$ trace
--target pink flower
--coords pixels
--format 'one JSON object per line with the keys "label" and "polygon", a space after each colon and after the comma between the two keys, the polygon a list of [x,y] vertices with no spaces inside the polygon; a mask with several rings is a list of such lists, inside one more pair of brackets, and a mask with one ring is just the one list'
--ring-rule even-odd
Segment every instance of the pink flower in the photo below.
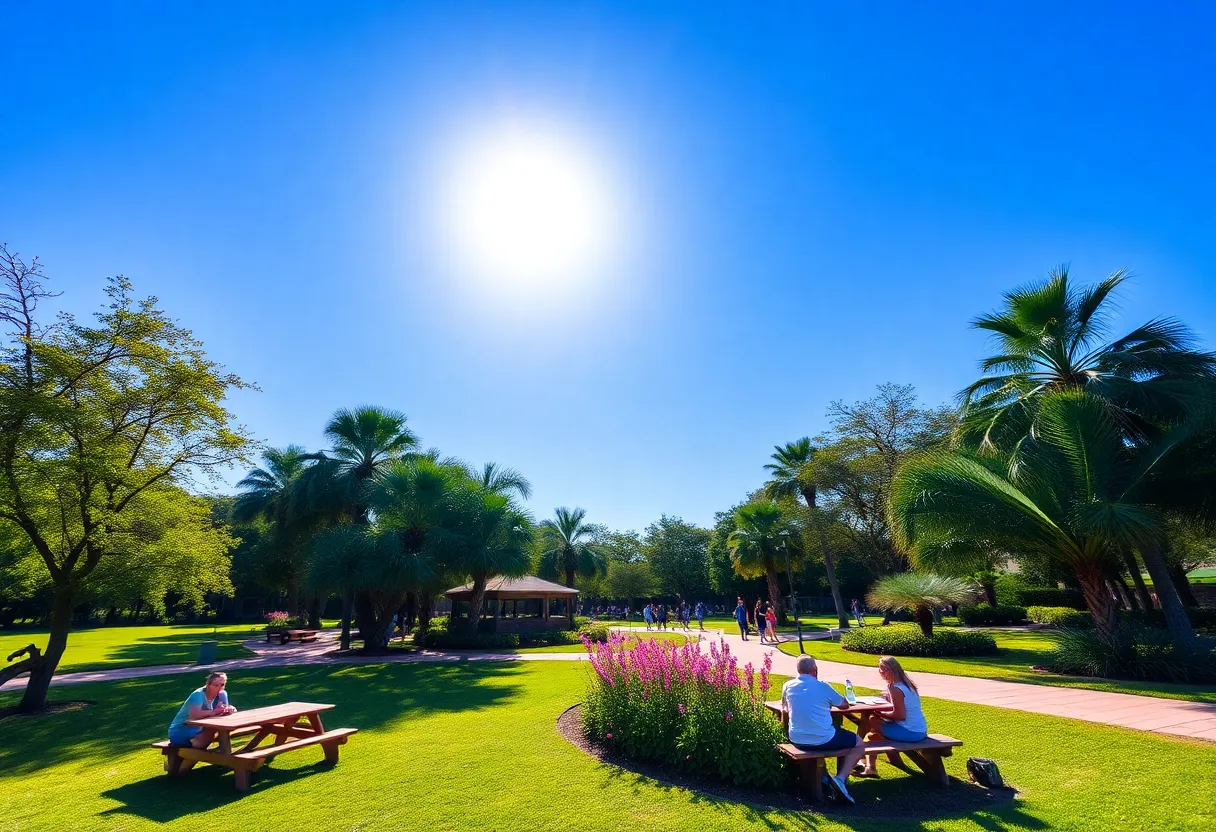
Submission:
{"label": "pink flower", "polygon": [[687,710],[686,706],[681,702],[678,706],[678,710],[681,715],[687,714]]}
{"label": "pink flower", "polygon": [[615,736],[611,733],[607,733],[606,736],[606,738],[610,740],[614,738],[612,737]]}
{"label": "pink flower", "polygon": [[727,711],[725,715],[725,719],[726,721],[730,721],[733,717],[733,713],[731,711]]}
{"label": "pink flower", "polygon": [[686,761],[687,761],[691,759],[691,755],[686,755]]}

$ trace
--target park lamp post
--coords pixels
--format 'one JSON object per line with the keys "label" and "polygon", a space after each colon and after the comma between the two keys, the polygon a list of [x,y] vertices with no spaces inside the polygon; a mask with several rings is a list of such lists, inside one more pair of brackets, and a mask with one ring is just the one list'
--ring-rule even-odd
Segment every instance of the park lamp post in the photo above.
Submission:
{"label": "park lamp post", "polygon": [[787,576],[790,592],[790,607],[793,612],[798,635],[800,655],[805,652],[803,644],[803,637],[798,610],[797,599],[792,578],[792,572],[788,545],[782,547],[784,555]]}

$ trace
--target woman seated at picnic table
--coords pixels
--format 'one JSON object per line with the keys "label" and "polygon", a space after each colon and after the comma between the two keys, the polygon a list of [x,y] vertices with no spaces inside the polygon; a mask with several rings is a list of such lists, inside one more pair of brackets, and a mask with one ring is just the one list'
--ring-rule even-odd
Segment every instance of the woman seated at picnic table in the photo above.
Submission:
{"label": "woman seated at picnic table", "polygon": [[[908,676],[896,658],[884,655],[880,660],[878,667],[880,676],[888,685],[882,696],[893,705],[890,711],[871,714],[868,720],[862,722],[861,733],[869,732],[867,739],[885,738],[896,742],[919,742],[927,736],[927,723],[916,686]],[[876,754],[868,754],[865,767],[859,774],[865,777],[876,777]]]}
{"label": "woman seated at picnic table", "polygon": [[171,744],[206,749],[215,737],[215,731],[187,724],[187,720],[195,720],[230,715],[238,710],[229,704],[225,689],[227,678],[224,672],[211,672],[207,677],[205,685],[197,689],[190,694],[180,708],[169,727],[168,736]]}
{"label": "woman seated at picnic table", "polygon": [[826,751],[848,749],[837,761],[837,776],[829,778],[840,796],[851,804],[855,802],[847,788],[847,780],[854,767],[865,754],[865,747],[858,735],[835,725],[832,716],[832,708],[848,709],[848,701],[827,683],[817,680],[817,663],[813,657],[804,655],[797,662],[797,677],[786,682],[782,689],[782,704],[787,720],[789,741],[800,749],[807,751]]}

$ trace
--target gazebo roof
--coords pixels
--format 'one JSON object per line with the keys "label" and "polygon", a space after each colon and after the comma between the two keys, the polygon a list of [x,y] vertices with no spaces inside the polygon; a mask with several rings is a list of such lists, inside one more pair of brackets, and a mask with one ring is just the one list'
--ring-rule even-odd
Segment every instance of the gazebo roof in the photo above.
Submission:
{"label": "gazebo roof", "polygon": [[[532,576],[527,576],[516,578],[498,576],[487,580],[486,599],[514,599],[556,597],[572,597],[578,595],[579,590]],[[474,585],[470,583],[452,588],[442,594],[451,599],[463,599],[471,597]]]}

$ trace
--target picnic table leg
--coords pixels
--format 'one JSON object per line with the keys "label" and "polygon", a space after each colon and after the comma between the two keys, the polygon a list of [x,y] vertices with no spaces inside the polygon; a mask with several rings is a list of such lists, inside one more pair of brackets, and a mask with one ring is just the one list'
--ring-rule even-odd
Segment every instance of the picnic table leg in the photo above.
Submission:
{"label": "picnic table leg", "polygon": [[323,742],[322,745],[324,753],[324,758],[327,763],[336,764],[339,758],[339,743],[335,741],[331,742]]}
{"label": "picnic table leg", "polygon": [[937,785],[946,786],[950,783],[940,755],[926,751],[909,751],[903,752]]}
{"label": "picnic table leg", "polygon": [[307,720],[315,733],[322,734],[325,730],[321,718],[320,713],[311,713],[306,716]]}
{"label": "picnic table leg", "polygon": [[180,776],[180,770],[182,759],[173,749],[167,749],[168,753],[166,755],[165,763],[164,767],[169,776]]}
{"label": "picnic table leg", "polygon": [[251,782],[251,772],[247,769],[238,768],[234,770],[234,783],[237,790],[243,792],[249,789]]}
{"label": "picnic table leg", "polygon": [[816,758],[808,760],[804,760],[799,763],[798,770],[804,785],[809,787],[812,800],[816,802],[823,802],[822,778],[823,760]]}

